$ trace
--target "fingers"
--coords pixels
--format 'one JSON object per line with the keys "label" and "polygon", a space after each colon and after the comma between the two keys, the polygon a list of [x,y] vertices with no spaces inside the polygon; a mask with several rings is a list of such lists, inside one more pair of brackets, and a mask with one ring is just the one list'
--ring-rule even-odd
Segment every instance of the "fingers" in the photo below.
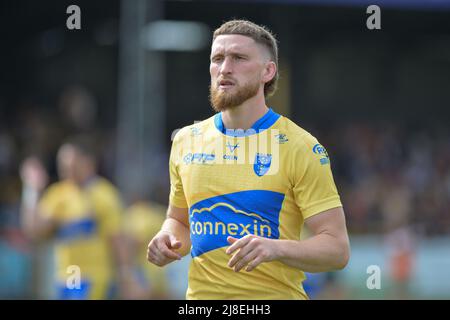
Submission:
{"label": "fingers", "polygon": [[240,249],[235,253],[229,261],[228,264],[229,267],[233,268],[239,261],[243,259],[254,249],[253,246],[249,245],[246,246]]}
{"label": "fingers", "polygon": [[252,239],[252,237],[248,235],[238,240],[235,239],[237,238],[229,237],[228,236],[227,241],[230,243],[234,241],[234,242],[226,251],[227,254],[230,254],[239,249],[243,247],[249,243]]}
{"label": "fingers", "polygon": [[148,261],[156,265],[161,267],[175,260],[172,259],[169,259],[159,252],[155,251],[155,249],[149,249],[147,255],[147,257]]}
{"label": "fingers", "polygon": [[240,259],[236,261],[234,269],[235,272],[238,272],[248,264],[258,257],[258,252],[257,250],[253,250]]}
{"label": "fingers", "polygon": [[177,248],[181,247],[181,242],[177,240],[174,236],[170,235],[167,233],[162,233],[154,237],[148,246],[147,257],[148,261],[155,264],[159,266],[163,266],[175,260],[180,260],[182,255],[170,249],[171,248],[177,249]]}
{"label": "fingers", "polygon": [[149,245],[147,251],[147,260],[152,263],[157,264],[158,264],[159,260],[159,259],[150,244]]}
{"label": "fingers", "polygon": [[233,244],[240,239],[237,238],[235,238],[230,236],[229,236],[228,235],[227,240],[230,244]]}
{"label": "fingers", "polygon": [[175,236],[171,235],[170,236],[170,247],[173,249],[177,249],[181,248],[181,242],[177,240]]}
{"label": "fingers", "polygon": [[147,252],[147,260],[152,263],[158,266],[162,266],[164,265],[159,256],[153,251],[149,248]]}
{"label": "fingers", "polygon": [[249,262],[245,270],[248,272],[250,272],[255,269],[258,265],[262,263],[264,259],[265,258],[261,256],[257,256],[254,260]]}
{"label": "fingers", "polygon": [[252,245],[252,241],[254,238],[250,236],[245,237],[240,239],[239,240],[235,238],[229,237],[228,241],[233,244],[228,248],[227,253],[230,254],[238,250],[232,257],[229,261],[228,266],[234,269],[235,272],[239,272],[247,263],[254,259],[258,255],[254,250],[256,245]]}
{"label": "fingers", "polygon": [[246,236],[246,237],[239,239],[228,237],[228,242],[233,244],[227,249],[226,253],[229,254],[238,250],[231,258],[228,263],[228,267],[234,268],[234,272],[238,272],[245,267],[247,272],[254,270],[257,266],[263,262],[273,260],[273,256],[270,252],[274,250],[273,245],[270,240],[251,235]]}
{"label": "fingers", "polygon": [[164,255],[167,258],[176,260],[180,260],[181,258],[180,254],[177,253],[169,249],[165,243],[157,243],[156,246],[158,251]]}

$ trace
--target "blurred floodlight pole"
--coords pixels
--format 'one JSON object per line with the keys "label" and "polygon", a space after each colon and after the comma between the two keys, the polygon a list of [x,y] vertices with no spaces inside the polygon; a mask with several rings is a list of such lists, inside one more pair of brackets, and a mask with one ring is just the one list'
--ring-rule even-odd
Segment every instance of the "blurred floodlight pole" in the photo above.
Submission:
{"label": "blurred floodlight pole", "polygon": [[162,5],[162,0],[122,0],[120,18],[119,61],[119,92],[117,146],[116,181],[125,198],[129,200],[135,196],[146,194],[156,186],[156,182],[165,177],[160,170],[167,170],[167,163],[162,163],[164,159],[163,154],[166,143],[171,137],[164,137],[165,129],[165,66],[164,55],[166,51],[194,51],[204,49],[210,42],[210,29],[206,24],[193,21],[175,21],[163,20]]}
{"label": "blurred floodlight pole", "polygon": [[159,20],[162,14],[162,4],[160,0],[121,0],[120,16],[118,110],[117,151],[116,174],[116,181],[125,198],[129,200],[133,197],[149,191],[158,177],[158,163],[164,144],[165,118],[164,120],[165,96],[164,57],[162,52],[148,52],[142,42],[142,35],[148,22]]}

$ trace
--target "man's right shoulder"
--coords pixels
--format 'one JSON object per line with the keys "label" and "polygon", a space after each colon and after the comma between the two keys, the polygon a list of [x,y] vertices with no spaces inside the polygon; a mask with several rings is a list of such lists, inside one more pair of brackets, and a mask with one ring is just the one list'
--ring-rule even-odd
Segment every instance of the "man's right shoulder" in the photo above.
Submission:
{"label": "man's right shoulder", "polygon": [[187,139],[201,135],[208,130],[210,130],[214,125],[214,116],[212,116],[204,120],[195,122],[194,124],[188,125],[179,129],[174,130],[174,131],[171,138],[174,143],[177,142],[183,141]]}

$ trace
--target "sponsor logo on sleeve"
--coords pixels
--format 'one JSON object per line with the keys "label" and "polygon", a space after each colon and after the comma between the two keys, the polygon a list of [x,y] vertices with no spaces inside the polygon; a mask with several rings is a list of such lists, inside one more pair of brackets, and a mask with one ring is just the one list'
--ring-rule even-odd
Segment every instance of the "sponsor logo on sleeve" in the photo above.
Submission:
{"label": "sponsor logo on sleeve", "polygon": [[329,155],[328,154],[325,148],[320,144],[315,144],[312,150],[312,151],[316,154],[320,156],[320,161],[321,165],[325,165],[330,163]]}

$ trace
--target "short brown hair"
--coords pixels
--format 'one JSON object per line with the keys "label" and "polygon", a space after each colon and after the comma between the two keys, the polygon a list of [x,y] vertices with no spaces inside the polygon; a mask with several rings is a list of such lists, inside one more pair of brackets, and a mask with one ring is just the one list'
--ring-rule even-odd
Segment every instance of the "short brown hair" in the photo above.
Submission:
{"label": "short brown hair", "polygon": [[264,89],[265,98],[271,96],[276,90],[279,75],[278,72],[278,48],[276,39],[272,32],[264,26],[259,25],[247,20],[232,20],[222,24],[221,26],[214,31],[213,37],[213,41],[219,36],[233,34],[243,35],[252,38],[257,43],[262,45],[267,48],[273,61],[277,67],[277,71],[274,77],[270,81],[265,84]]}

